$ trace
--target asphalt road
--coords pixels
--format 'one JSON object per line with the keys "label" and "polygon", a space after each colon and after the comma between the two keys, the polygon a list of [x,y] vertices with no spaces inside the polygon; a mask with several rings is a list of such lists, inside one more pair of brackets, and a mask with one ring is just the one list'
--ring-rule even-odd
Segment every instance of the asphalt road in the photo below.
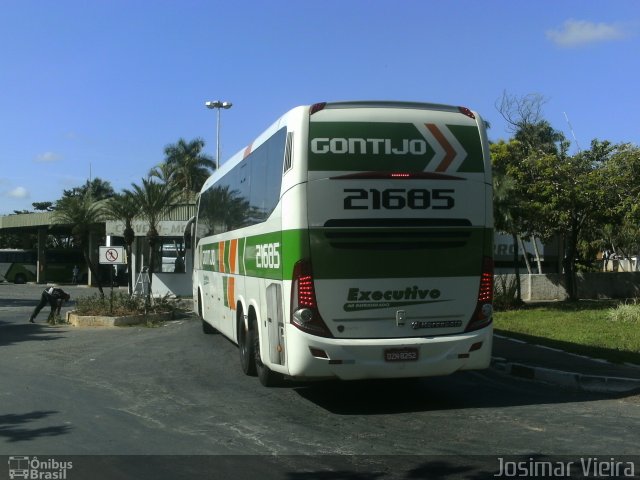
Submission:
{"label": "asphalt road", "polygon": [[[445,478],[486,478],[476,474],[497,468],[496,456],[617,456],[638,454],[640,435],[634,426],[640,425],[640,396],[611,396],[580,393],[504,375],[493,370],[460,373],[448,377],[397,381],[290,383],[280,388],[266,389],[254,378],[242,375],[237,348],[220,335],[203,335],[199,321],[191,318],[168,322],[158,328],[80,328],[45,325],[47,310],[41,312],[36,325],[26,323],[43,287],[0,284],[0,455],[201,456],[196,459],[167,457],[119,457],[110,461],[94,459],[106,478],[153,478],[141,472],[172,473],[171,478],[194,478],[187,474],[197,465],[222,475],[208,478],[424,478],[426,465],[452,474]],[[71,287],[72,298],[92,292],[87,288]],[[116,476],[115,471],[132,473],[132,477]],[[472,462],[459,455],[476,456]],[[329,477],[328,471],[345,475]],[[0,463],[0,479],[6,473]],[[243,476],[231,477],[231,470]],[[477,464],[490,464],[483,470]],[[174,475],[177,468],[184,476]]]}

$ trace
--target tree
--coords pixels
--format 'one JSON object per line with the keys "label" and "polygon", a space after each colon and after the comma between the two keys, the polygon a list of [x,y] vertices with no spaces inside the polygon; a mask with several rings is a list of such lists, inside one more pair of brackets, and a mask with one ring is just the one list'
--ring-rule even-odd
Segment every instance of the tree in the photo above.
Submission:
{"label": "tree", "polygon": [[149,172],[149,178],[156,178],[163,183],[171,183],[173,175],[174,169],[171,165],[165,162],[163,162],[152,168]]}
{"label": "tree", "polygon": [[517,165],[520,153],[520,147],[517,141],[512,140],[508,143],[501,141],[490,145],[491,155],[493,165],[494,191],[494,222],[497,230],[511,235],[514,247],[513,266],[516,277],[516,303],[522,303],[519,261],[519,248],[520,234],[527,229],[526,202],[523,192],[523,187],[517,183],[517,176],[512,175],[513,165]]}
{"label": "tree", "polygon": [[592,163],[601,164],[599,180],[601,193],[600,197],[601,201],[598,224],[594,230],[588,246],[594,251],[612,248],[614,252],[626,257],[640,251],[640,237],[639,233],[640,217],[640,185],[638,181],[640,177],[640,147],[630,144],[614,144],[593,140],[590,150],[584,153],[590,156]]}
{"label": "tree", "polygon": [[178,193],[172,185],[164,183],[156,183],[149,179],[142,179],[142,186],[133,183],[131,193],[135,202],[140,207],[140,216],[146,220],[149,226],[147,234],[147,238],[150,249],[149,268],[150,282],[154,271],[157,244],[159,236],[158,230],[159,222],[164,214],[168,213],[174,208]]}
{"label": "tree", "polygon": [[504,90],[502,97],[496,101],[495,107],[507,123],[507,130],[514,135],[513,139],[519,142],[522,156],[526,156],[536,151],[544,153],[559,153],[561,143],[566,140],[562,132],[556,130],[543,118],[543,105],[548,101],[543,95],[535,93],[519,96],[509,94]]}
{"label": "tree", "polygon": [[0,231],[0,248],[17,248],[32,249],[37,247],[37,235],[28,233],[9,233]]}
{"label": "tree", "polygon": [[566,140],[563,133],[554,129],[546,120],[542,120],[535,123],[531,123],[523,124],[516,132],[514,136],[514,140],[518,141],[522,147],[523,153],[525,156],[535,152],[549,154],[557,154],[563,149],[563,144]]}
{"label": "tree", "polygon": [[508,94],[505,90],[500,100],[496,102],[496,107],[508,124],[508,129],[515,135],[508,143],[502,142],[491,146],[494,169],[509,178],[512,185],[511,196],[515,205],[511,206],[512,233],[517,250],[517,243],[522,241],[522,236],[531,236],[539,272],[541,274],[541,262],[536,243],[536,236],[550,239],[555,231],[539,208],[543,203],[536,203],[531,196],[529,191],[533,183],[539,181],[540,172],[535,169],[535,159],[546,155],[558,158],[565,158],[569,145],[562,132],[555,130],[543,117],[542,108],[546,100],[541,94],[530,94],[520,97]]}
{"label": "tree", "polygon": [[44,211],[46,212],[54,210],[54,206],[52,202],[47,201],[45,202],[33,202],[32,205],[35,211]]}
{"label": "tree", "polygon": [[125,190],[122,194],[117,194],[106,201],[103,206],[103,210],[105,217],[109,219],[123,222],[125,226],[123,236],[125,243],[127,262],[128,290],[129,294],[132,294],[133,274],[130,263],[132,251],[132,245],[135,239],[135,233],[132,226],[133,219],[140,213],[140,206],[131,192]]}
{"label": "tree", "polygon": [[72,233],[75,244],[79,246],[82,250],[85,261],[92,274],[93,278],[96,279],[97,285],[101,295],[104,295],[101,283],[96,266],[91,259],[90,250],[90,238],[92,234],[98,232],[103,218],[100,204],[94,201],[91,195],[88,193],[84,195],[65,196],[56,202],[56,206],[53,219],[59,223],[72,225]]}
{"label": "tree", "polygon": [[[544,99],[536,94],[520,98],[505,94],[498,108],[511,127],[514,136],[512,140],[491,145],[492,160],[496,177],[496,227],[515,235],[536,235],[548,240],[555,236],[562,239],[565,286],[570,299],[577,299],[577,268],[588,268],[597,248],[616,246],[622,251],[640,248],[640,242],[636,241],[640,214],[640,186],[636,180],[640,175],[640,156],[638,148],[626,144],[613,146],[608,142],[593,141],[590,149],[572,156],[568,154],[569,144],[562,133],[556,130],[543,118],[541,109]],[[508,201],[504,201],[505,194],[499,192],[508,186]]]}
{"label": "tree", "polygon": [[63,190],[63,197],[84,196],[88,194],[96,201],[102,200],[114,196],[115,192],[110,182],[97,177],[90,181],[88,179],[84,185],[67,190]]}
{"label": "tree", "polygon": [[518,96],[508,93],[505,89],[501,98],[496,101],[495,106],[496,108],[508,125],[507,129],[512,133],[515,133],[522,129],[526,129],[528,125],[532,125],[538,123],[543,120],[542,109],[547,100],[542,94],[532,93],[522,96]]}
{"label": "tree", "polygon": [[150,175],[158,177],[167,183],[172,183],[176,188],[182,192],[184,198],[188,199],[193,198],[194,194],[198,192],[216,167],[215,163],[211,157],[202,152],[205,144],[204,140],[197,138],[189,142],[180,138],[177,143],[169,145],[164,149],[165,157],[164,162],[150,172]]}
{"label": "tree", "polygon": [[580,244],[596,230],[601,220],[602,206],[607,192],[602,181],[602,168],[606,159],[593,151],[582,152],[569,157],[564,150],[560,155],[539,153],[528,156],[525,161],[525,170],[528,170],[532,179],[526,190],[527,195],[530,200],[529,206],[540,215],[539,223],[546,233],[545,237],[549,238],[551,234],[556,234],[563,238],[564,246],[563,271],[565,276],[565,287],[571,300],[577,300],[576,266],[580,255]]}

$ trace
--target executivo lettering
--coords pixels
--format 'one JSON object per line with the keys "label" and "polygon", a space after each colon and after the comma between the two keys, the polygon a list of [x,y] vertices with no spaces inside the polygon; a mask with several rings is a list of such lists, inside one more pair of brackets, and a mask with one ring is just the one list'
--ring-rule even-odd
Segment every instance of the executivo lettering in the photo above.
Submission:
{"label": "executivo lettering", "polygon": [[347,302],[343,307],[345,311],[355,311],[406,306],[411,305],[444,301],[440,299],[442,293],[437,289],[422,289],[415,285],[402,289],[378,290],[365,290],[358,288],[349,288],[347,295]]}

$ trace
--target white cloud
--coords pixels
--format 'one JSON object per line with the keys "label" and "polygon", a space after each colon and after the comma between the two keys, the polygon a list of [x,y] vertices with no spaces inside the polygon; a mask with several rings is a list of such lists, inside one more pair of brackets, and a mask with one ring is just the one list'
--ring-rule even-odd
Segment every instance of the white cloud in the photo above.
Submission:
{"label": "white cloud", "polygon": [[11,198],[20,199],[26,199],[30,197],[30,193],[29,192],[26,188],[22,187],[17,187],[7,192],[7,196]]}
{"label": "white cloud", "polygon": [[594,23],[582,20],[570,19],[564,22],[562,28],[546,31],[546,37],[560,47],[576,47],[592,43],[625,39],[629,34],[621,24]]}
{"label": "white cloud", "polygon": [[62,156],[53,152],[47,152],[37,155],[36,160],[37,161],[43,163],[48,163],[55,162],[63,158],[62,157]]}

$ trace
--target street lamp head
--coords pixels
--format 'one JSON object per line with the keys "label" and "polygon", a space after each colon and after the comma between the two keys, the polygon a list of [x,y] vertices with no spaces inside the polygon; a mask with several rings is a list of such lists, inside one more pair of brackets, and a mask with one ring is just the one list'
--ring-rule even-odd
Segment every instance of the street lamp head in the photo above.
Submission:
{"label": "street lamp head", "polygon": [[228,109],[232,107],[232,103],[230,102],[214,101],[207,101],[206,103],[205,101],[205,106],[210,109],[214,109],[214,108],[218,109],[222,108],[224,109]]}

